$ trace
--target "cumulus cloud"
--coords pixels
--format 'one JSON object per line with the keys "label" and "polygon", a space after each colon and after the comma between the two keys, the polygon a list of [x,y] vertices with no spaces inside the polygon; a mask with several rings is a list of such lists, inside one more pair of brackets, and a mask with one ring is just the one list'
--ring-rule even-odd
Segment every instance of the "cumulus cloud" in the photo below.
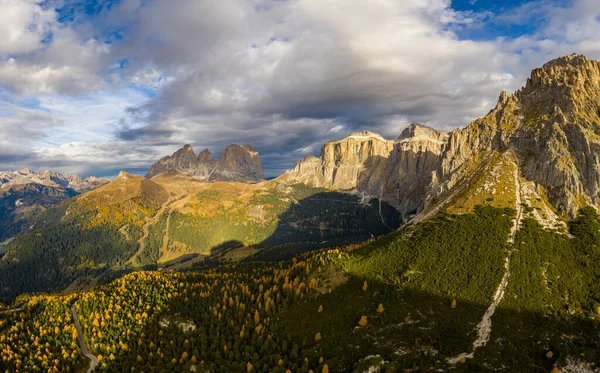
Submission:
{"label": "cumulus cloud", "polygon": [[0,5],[2,10],[0,13],[0,55],[27,53],[38,49],[50,31],[53,19],[53,12],[42,9],[39,5],[40,1],[34,0],[1,0]]}
{"label": "cumulus cloud", "polygon": [[[454,11],[450,0],[376,0],[365,2],[338,0],[249,0],[211,1],[183,0],[124,0],[99,7],[95,15],[73,16],[73,21],[60,23],[59,4],[51,8],[36,0],[0,0],[1,5],[14,12],[11,20],[0,14],[0,87],[14,95],[37,100],[36,110],[50,116],[60,124],[36,134],[18,148],[35,147],[38,159],[57,167],[76,167],[84,172],[106,174],[121,168],[143,169],[161,155],[170,154],[185,142],[218,153],[229,143],[250,143],[261,152],[268,175],[275,175],[291,167],[302,152],[317,152],[323,142],[366,128],[394,138],[411,122],[416,121],[445,130],[464,125],[492,109],[501,89],[516,90],[523,84],[530,70],[559,55],[580,52],[600,58],[600,16],[595,0],[575,0],[566,6],[551,0],[530,1],[519,7],[504,9],[502,13]],[[536,25],[525,33],[482,38],[466,38],[493,25],[527,25],[527,21]],[[0,131],[10,131],[8,120]]]}

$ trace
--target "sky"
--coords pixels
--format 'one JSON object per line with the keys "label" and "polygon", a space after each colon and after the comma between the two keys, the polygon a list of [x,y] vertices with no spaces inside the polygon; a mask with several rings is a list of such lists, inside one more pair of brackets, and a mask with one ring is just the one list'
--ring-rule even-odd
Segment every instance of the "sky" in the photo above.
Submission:
{"label": "sky", "polygon": [[514,91],[523,86],[531,70],[560,55],[579,53],[600,60],[600,5],[597,0],[366,0],[0,0],[0,171],[27,168],[112,177],[121,170],[144,175],[153,162],[189,143],[197,152],[208,147],[217,158],[228,143],[250,144],[259,151],[267,177],[277,176],[294,165],[307,152],[318,156],[322,143],[367,129],[395,139],[413,121],[444,130],[466,126],[469,122],[486,114],[495,104],[501,90]]}

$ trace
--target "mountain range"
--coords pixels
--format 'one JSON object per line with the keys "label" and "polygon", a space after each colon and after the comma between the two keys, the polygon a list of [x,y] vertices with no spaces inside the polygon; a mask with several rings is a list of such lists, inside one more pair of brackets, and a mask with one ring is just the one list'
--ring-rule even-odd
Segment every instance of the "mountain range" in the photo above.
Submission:
{"label": "mountain range", "polygon": [[107,179],[98,178],[93,176],[85,178],[77,175],[61,173],[49,170],[46,170],[40,173],[36,173],[30,169],[23,169],[16,171],[0,171],[0,187],[12,186],[13,185],[36,184],[43,185],[55,188],[66,188],[71,189],[76,192],[81,193],[94,189],[108,182]]}
{"label": "mountain range", "polygon": [[[534,198],[541,198],[565,217],[573,218],[580,208],[589,205],[599,206],[600,178],[600,162],[597,155],[600,149],[600,64],[581,55],[572,55],[556,59],[533,71],[525,87],[510,95],[503,91],[496,106],[484,117],[476,120],[466,127],[444,132],[413,123],[396,140],[387,140],[370,132],[356,133],[341,141],[335,141],[324,145],[319,158],[308,156],[284,177],[293,182],[305,182],[311,185],[341,189],[356,189],[381,198],[393,205],[406,217],[413,217],[451,194],[459,186],[474,175],[474,171],[491,167],[497,156],[509,152],[524,179],[532,184]],[[494,197],[494,185],[489,185],[487,193]]]}
{"label": "mountain range", "polygon": [[0,243],[10,238],[20,232],[27,229],[35,219],[38,214],[50,207],[81,193],[92,190],[108,182],[108,180],[94,177],[83,178],[73,174],[65,174],[47,170],[37,174],[29,168],[16,171],[0,171]]}
{"label": "mountain range", "polygon": [[[370,131],[355,132],[343,139],[324,144],[318,157],[307,155],[294,168],[273,180],[265,180],[258,152],[248,145],[228,145],[217,162],[207,149],[196,155],[189,144],[155,163],[145,177],[121,172],[116,179],[41,211],[23,233],[11,234],[0,263],[0,299],[25,312],[20,315],[0,313],[0,369],[13,371],[51,365],[85,370],[87,363],[75,342],[82,331],[73,330],[70,315],[80,314],[86,340],[100,371],[307,372],[468,371],[597,372],[600,359],[600,168],[600,63],[576,54],[555,59],[532,72],[524,87],[512,94],[502,92],[493,110],[464,127],[445,132],[414,123],[392,140]],[[19,346],[40,325],[48,329],[26,349]]]}
{"label": "mountain range", "polygon": [[165,173],[176,173],[189,175],[198,180],[211,182],[220,181],[257,182],[264,179],[264,173],[258,152],[249,145],[240,145],[234,144],[227,146],[221,155],[219,161],[216,161],[208,149],[204,149],[197,156],[191,146],[188,144],[178,150],[170,156],[167,156],[156,162],[151,168],[146,177],[150,178]]}

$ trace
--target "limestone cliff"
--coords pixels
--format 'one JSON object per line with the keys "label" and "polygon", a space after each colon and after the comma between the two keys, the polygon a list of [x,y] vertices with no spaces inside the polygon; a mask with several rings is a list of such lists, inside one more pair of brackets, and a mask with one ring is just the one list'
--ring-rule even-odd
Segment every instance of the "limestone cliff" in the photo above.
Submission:
{"label": "limestone cliff", "polygon": [[324,144],[319,158],[308,156],[282,178],[292,182],[302,182],[312,185],[344,190],[354,189],[381,198],[397,207],[405,217],[418,213],[431,201],[450,192],[466,180],[495,152],[514,151],[519,162],[521,175],[546,193],[553,206],[566,216],[573,216],[580,207],[591,204],[600,207],[600,163],[598,156],[600,149],[600,63],[579,55],[571,55],[554,60],[533,71],[524,88],[510,95],[502,91],[497,106],[484,117],[474,121],[466,127],[445,133],[415,123],[406,129],[397,140],[390,141],[370,132],[356,133],[345,139]]}
{"label": "limestone cliff", "polygon": [[368,185],[375,175],[375,171],[384,167],[384,159],[388,158],[394,146],[394,141],[386,140],[378,134],[367,131],[354,133],[342,140],[329,142],[322,147],[319,159],[307,154],[304,160],[297,162],[296,168],[288,175],[291,182],[303,182],[316,187],[329,187],[337,189],[352,189],[360,185]]}

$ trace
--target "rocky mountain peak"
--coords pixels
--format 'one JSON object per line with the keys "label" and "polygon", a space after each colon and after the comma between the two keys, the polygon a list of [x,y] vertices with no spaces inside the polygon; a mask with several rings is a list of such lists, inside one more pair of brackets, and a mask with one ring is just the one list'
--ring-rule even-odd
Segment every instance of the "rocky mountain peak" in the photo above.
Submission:
{"label": "rocky mountain peak", "polygon": [[423,140],[442,141],[447,135],[446,133],[421,124],[416,123],[412,123],[402,132],[398,139],[402,141],[410,139],[413,140]]}
{"label": "rocky mountain peak", "polygon": [[117,178],[120,179],[125,179],[125,180],[132,177],[132,175],[123,170],[121,170],[118,175]]}
{"label": "rocky mountain peak", "polygon": [[542,67],[542,69],[548,71],[558,70],[566,68],[575,68],[580,67],[591,66],[595,61],[589,59],[584,55],[573,53],[574,54],[559,57],[546,63]]}
{"label": "rocky mountain peak", "polygon": [[264,179],[264,173],[259,155],[259,154],[251,145],[243,145],[234,144],[227,146],[221,155],[219,162],[219,168],[223,175],[224,176],[230,173],[244,176],[256,181]]}
{"label": "rocky mountain peak", "polygon": [[196,156],[192,147],[187,144],[177,151],[171,156],[164,157],[153,165],[146,176],[150,178],[163,173],[172,172],[189,175],[203,181],[233,181],[254,182],[264,179],[264,174],[261,163],[259,153],[249,145],[229,145],[222,153],[218,163],[208,149],[203,150]]}
{"label": "rocky mountain peak", "polygon": [[552,115],[556,108],[560,108],[567,118],[571,118],[582,113],[598,116],[600,107],[600,62],[591,60],[584,56],[573,54],[573,55],[561,57],[544,64],[543,67],[534,69],[524,88],[516,94],[520,103],[523,107],[525,116],[534,120],[545,115]]}
{"label": "rocky mountain peak", "polygon": [[199,163],[208,164],[215,164],[217,163],[209,149],[205,148],[207,149],[202,150],[198,155],[198,161]]}

